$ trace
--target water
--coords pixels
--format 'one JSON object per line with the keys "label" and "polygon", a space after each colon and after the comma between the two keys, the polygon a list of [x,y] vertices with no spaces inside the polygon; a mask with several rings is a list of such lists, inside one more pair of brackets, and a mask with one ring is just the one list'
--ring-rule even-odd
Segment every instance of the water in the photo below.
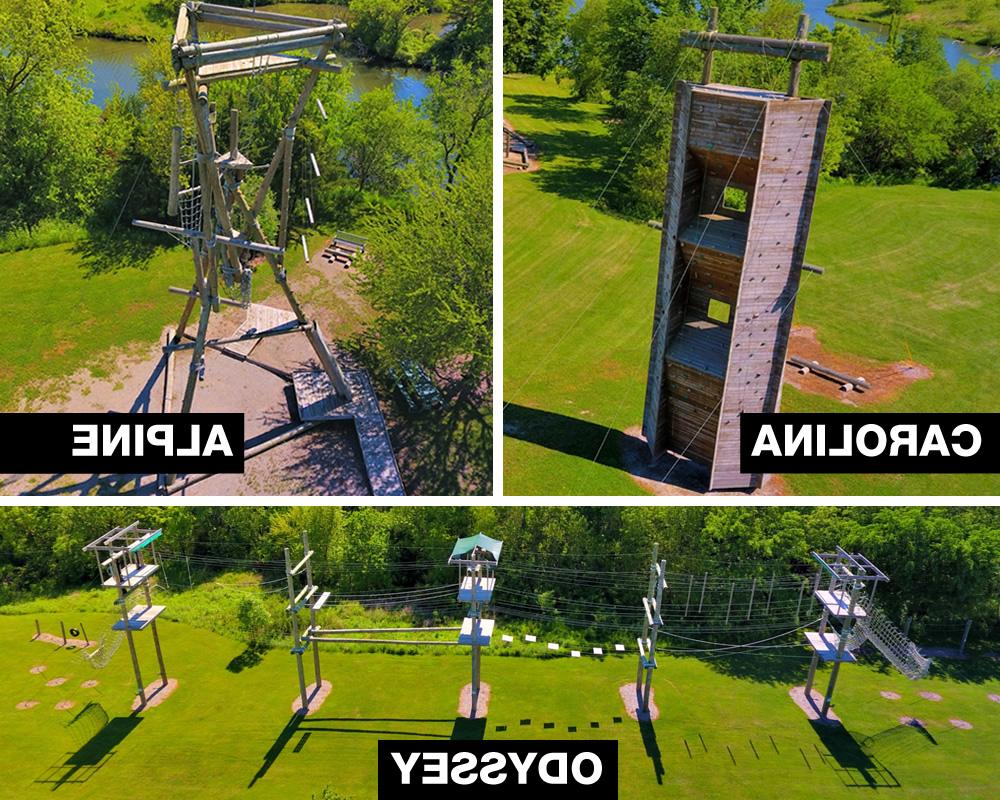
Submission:
{"label": "water", "polygon": [[[102,108],[112,95],[115,86],[120,86],[126,94],[137,91],[139,79],[134,67],[137,59],[148,47],[147,43],[125,42],[91,37],[81,40],[82,49],[90,61],[90,70],[94,78],[89,86],[93,93],[93,102]],[[411,100],[418,107],[430,91],[426,83],[427,73],[420,69],[377,68],[341,55],[337,60],[352,66],[352,85],[355,96],[378,88],[391,87],[397,99],[401,101]]]}
{"label": "water", "polygon": [[[883,25],[844,19],[831,15],[827,10],[828,0],[803,0],[805,12],[809,14],[812,28],[818,24],[831,28],[837,23],[853,27],[865,33],[874,35],[878,41],[886,41],[888,28]],[[940,37],[946,59],[953,69],[960,61],[967,61],[977,65],[983,60],[989,49],[977,45],[958,42],[946,37]],[[990,59],[990,74],[995,78],[1000,78],[1000,60]]]}
{"label": "water", "polygon": [[[819,24],[831,28],[837,23],[853,27],[870,34],[874,34],[878,41],[885,41],[887,37],[887,27],[882,25],[837,18],[827,12],[830,0],[803,0],[804,10],[810,17],[810,24],[812,28]],[[953,69],[962,60],[978,65],[987,54],[988,49],[977,45],[958,42],[946,37],[940,37],[946,59]],[[990,74],[995,78],[1000,78],[1000,59],[991,59],[990,64]],[[571,10],[576,11],[583,5],[584,0],[574,0]]]}

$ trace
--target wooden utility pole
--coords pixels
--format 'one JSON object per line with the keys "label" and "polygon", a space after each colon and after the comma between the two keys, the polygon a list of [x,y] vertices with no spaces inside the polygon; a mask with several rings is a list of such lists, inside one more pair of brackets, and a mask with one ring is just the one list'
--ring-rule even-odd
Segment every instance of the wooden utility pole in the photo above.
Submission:
{"label": "wooden utility pole", "polygon": [[662,624],[661,609],[662,597],[665,586],[666,560],[657,561],[658,551],[658,543],[654,543],[652,560],[649,570],[649,580],[647,594],[643,598],[644,616],[642,634],[637,640],[639,654],[637,667],[636,688],[638,706],[644,714],[648,714],[650,701],[653,671],[657,668],[656,651],[659,629]]}

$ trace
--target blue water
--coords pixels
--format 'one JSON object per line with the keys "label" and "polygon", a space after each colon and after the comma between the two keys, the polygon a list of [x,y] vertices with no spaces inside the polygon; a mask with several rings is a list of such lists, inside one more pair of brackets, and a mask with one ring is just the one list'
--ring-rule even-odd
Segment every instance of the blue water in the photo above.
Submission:
{"label": "blue water", "polygon": [[[856,28],[866,33],[874,34],[878,41],[886,41],[887,28],[881,25],[836,18],[827,12],[828,0],[803,0],[805,12],[809,14],[811,28],[820,25],[831,28],[838,23]],[[944,37],[940,37],[946,59],[953,68],[961,61],[968,61],[974,64],[978,64],[986,57],[987,49],[977,45],[963,43]],[[1000,59],[990,59],[990,74],[995,78],[1000,78]],[[572,10],[578,10],[583,4],[585,0],[574,0]]]}
{"label": "blue water", "polygon": [[[89,67],[93,77],[89,87],[93,93],[93,102],[102,108],[113,94],[115,86],[120,86],[126,94],[136,92],[140,78],[134,68],[135,62],[148,46],[144,43],[125,42],[96,38],[88,38],[81,41],[81,45],[90,63]],[[376,88],[391,87],[397,99],[401,101],[411,100],[418,107],[430,92],[426,82],[426,72],[414,69],[389,69],[373,68],[363,63],[340,56],[340,61],[352,65],[352,85],[355,97]]]}

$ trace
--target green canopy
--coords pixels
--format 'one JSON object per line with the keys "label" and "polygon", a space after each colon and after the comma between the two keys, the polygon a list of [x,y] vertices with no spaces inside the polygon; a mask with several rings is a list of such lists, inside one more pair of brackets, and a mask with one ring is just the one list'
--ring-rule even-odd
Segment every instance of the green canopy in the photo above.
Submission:
{"label": "green canopy", "polygon": [[498,561],[502,547],[502,542],[487,536],[483,532],[473,536],[458,539],[454,547],[449,560],[460,558],[465,555],[471,552],[478,547],[490,553],[493,557],[495,561]]}

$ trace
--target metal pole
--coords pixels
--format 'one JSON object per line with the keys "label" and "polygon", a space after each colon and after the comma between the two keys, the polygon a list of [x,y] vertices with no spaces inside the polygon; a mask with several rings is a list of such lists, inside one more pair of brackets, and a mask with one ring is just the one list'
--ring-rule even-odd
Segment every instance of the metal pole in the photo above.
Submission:
{"label": "metal pole", "polygon": [[664,560],[659,563],[660,568],[657,577],[657,582],[653,621],[648,650],[648,666],[646,672],[642,707],[644,712],[648,714],[651,691],[651,681],[656,662],[655,657],[661,615],[660,611],[663,591],[665,586],[665,571],[666,561]]}
{"label": "metal pole", "polygon": [[688,614],[691,596],[693,588],[693,583],[694,579],[693,574],[690,575],[689,586],[685,607],[685,618]]}
{"label": "metal pole", "polygon": [[702,586],[700,599],[699,601],[698,612],[701,613],[707,585],[707,581],[708,573],[706,572],[703,579],[703,586]]}
{"label": "metal pole", "polygon": [[960,655],[964,655],[964,653],[967,641],[972,625],[972,619],[967,619],[965,623],[965,627],[963,633],[959,650]]}
{"label": "metal pole", "polygon": [[[470,719],[475,719],[477,715],[478,701],[480,690],[480,648],[479,643],[480,629],[480,622],[477,592],[477,583],[481,566],[477,563],[469,568],[470,580],[470,591],[471,607],[470,611],[472,622],[471,627],[472,641],[471,664],[470,703]],[[471,558],[477,560],[477,555],[474,550]]]}
{"label": "metal pole", "polygon": [[806,583],[804,580],[800,582],[800,588],[796,613],[796,622],[798,623],[800,620],[801,607]]}
{"label": "metal pole", "polygon": [[[315,678],[315,686],[317,691],[321,688],[322,684],[320,662],[320,658],[318,646],[314,643],[312,644]],[[312,592],[314,587],[312,575],[311,559],[306,562],[306,579],[308,587],[307,598]],[[314,604],[310,600],[310,631],[317,627],[317,623],[316,610],[313,608]],[[308,536],[307,532],[303,532],[302,536],[303,546],[303,553],[307,555],[310,551]]]}
{"label": "metal pole", "polygon": [[755,593],[757,579],[755,576],[753,579],[750,597],[749,599],[748,608],[746,619],[748,620],[750,619],[752,610]]}
{"label": "metal pole", "polygon": [[770,582],[768,594],[766,604],[765,615],[769,614],[773,592],[774,587],[775,577],[772,572],[772,577]]}
{"label": "metal pole", "polygon": [[63,646],[66,646],[68,643],[64,621],[60,620],[61,631],[62,631]]}
{"label": "metal pole", "polygon": [[725,625],[729,623],[733,597],[735,587],[734,583],[731,583],[731,588],[725,621]]}
{"label": "metal pole", "polygon": [[143,681],[130,625],[126,593],[122,584],[121,574],[116,559],[111,561],[111,568],[118,592],[119,601],[121,608],[124,629],[130,652],[135,677],[137,685],[137,692],[144,706],[147,699],[145,694]]}
{"label": "metal pole", "polygon": [[[150,626],[155,650],[159,667],[163,686],[166,687],[168,683],[162,652],[158,635],[156,620],[153,619]],[[146,601],[148,607],[152,605],[152,600],[148,580],[143,583],[144,594]]]}
{"label": "metal pole", "polygon": [[80,625],[81,631],[84,637],[85,642],[88,647],[90,643],[89,637],[86,632],[84,625],[81,620]]}
{"label": "metal pole", "polygon": [[853,623],[857,590],[860,584],[852,581],[850,592],[850,598],[847,618],[840,632],[836,659],[833,665],[832,671],[820,716],[825,719],[831,702],[847,641],[850,635]]}
{"label": "metal pole", "polygon": [[284,551],[289,599],[289,606],[288,611],[290,618],[294,652],[296,660],[302,706],[301,710],[304,715],[308,712],[308,701],[302,657],[297,615],[294,610],[295,598],[294,577],[292,573],[292,565],[289,548],[285,547]]}
{"label": "metal pole", "polygon": [[185,555],[187,568],[187,572],[189,579],[189,588],[193,587],[193,583],[191,574],[190,561],[190,557]]}

